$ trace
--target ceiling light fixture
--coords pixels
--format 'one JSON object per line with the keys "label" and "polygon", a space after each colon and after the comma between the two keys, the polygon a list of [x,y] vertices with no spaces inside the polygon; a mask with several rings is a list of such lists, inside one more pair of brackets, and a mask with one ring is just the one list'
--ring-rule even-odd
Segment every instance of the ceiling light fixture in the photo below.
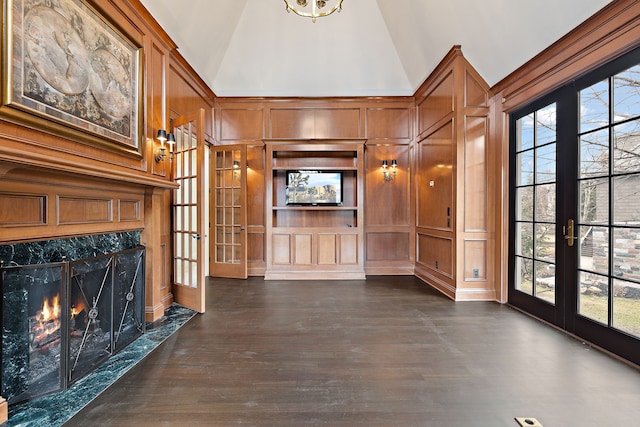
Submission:
{"label": "ceiling light fixture", "polygon": [[[341,12],[343,0],[295,0],[296,5],[292,5],[294,0],[284,0],[286,5],[287,12],[293,12],[300,16],[311,18],[314,23],[318,17],[324,17],[330,15],[336,11]],[[330,6],[326,7],[329,2]]]}

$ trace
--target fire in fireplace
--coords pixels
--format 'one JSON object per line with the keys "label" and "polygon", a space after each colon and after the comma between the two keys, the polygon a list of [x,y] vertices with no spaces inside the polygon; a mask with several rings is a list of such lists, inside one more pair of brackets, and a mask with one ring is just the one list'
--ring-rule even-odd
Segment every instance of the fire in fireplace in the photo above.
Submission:
{"label": "fire in fireplace", "polygon": [[63,389],[83,377],[144,332],[144,247],[77,261],[42,265],[2,268],[2,352],[1,391],[11,404]]}

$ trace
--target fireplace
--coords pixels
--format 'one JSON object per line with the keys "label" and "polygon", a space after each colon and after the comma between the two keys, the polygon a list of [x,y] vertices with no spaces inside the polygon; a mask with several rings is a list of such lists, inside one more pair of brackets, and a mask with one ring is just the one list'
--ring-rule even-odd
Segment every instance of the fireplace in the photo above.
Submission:
{"label": "fireplace", "polygon": [[2,288],[1,394],[12,404],[64,389],[85,376],[144,332],[144,247],[137,247],[113,253],[72,261],[2,268],[0,277]]}

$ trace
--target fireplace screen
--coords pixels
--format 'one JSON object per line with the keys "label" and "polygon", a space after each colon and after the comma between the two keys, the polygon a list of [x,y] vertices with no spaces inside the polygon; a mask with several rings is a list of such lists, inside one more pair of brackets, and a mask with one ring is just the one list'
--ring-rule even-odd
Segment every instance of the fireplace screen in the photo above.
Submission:
{"label": "fireplace screen", "polygon": [[3,289],[2,338],[2,393],[10,402],[28,400],[36,395],[45,394],[62,389],[65,385],[65,376],[61,363],[66,345],[63,333],[65,317],[61,315],[61,302],[64,298],[65,288],[66,264],[58,264],[40,265],[36,267],[17,267],[3,271],[2,276]]}
{"label": "fireplace screen", "polygon": [[83,377],[144,332],[144,247],[103,256],[64,263],[2,268],[2,357],[1,392],[11,404],[63,389]]}

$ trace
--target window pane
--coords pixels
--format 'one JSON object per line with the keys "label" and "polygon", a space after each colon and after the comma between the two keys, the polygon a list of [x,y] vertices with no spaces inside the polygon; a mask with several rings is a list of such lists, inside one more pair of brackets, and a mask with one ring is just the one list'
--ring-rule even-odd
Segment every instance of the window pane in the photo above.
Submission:
{"label": "window pane", "polygon": [[197,192],[197,181],[198,179],[199,178],[195,177],[190,179],[191,183],[191,198],[189,203],[193,204],[197,204],[198,203]]}
{"label": "window pane", "polygon": [[609,125],[609,96],[608,79],[607,79],[580,91],[579,97],[580,99],[580,134],[593,129]]}
{"label": "window pane", "polygon": [[216,227],[215,228],[216,232],[215,236],[215,240],[216,244],[223,244],[224,242],[224,227],[218,226]]}
{"label": "window pane", "polygon": [[535,190],[536,199],[535,202],[535,221],[555,222],[556,208],[556,184],[550,184],[546,185],[537,186]]}
{"label": "window pane", "polygon": [[179,284],[185,284],[182,280],[183,276],[183,261],[179,260],[175,260],[175,279],[178,285]]}
{"label": "window pane", "polygon": [[530,149],[533,147],[534,135],[533,128],[534,117],[533,113],[532,113],[517,120],[516,127],[517,127],[516,142],[516,151],[520,151]]}
{"label": "window pane", "polygon": [[629,119],[640,115],[640,65],[637,65],[615,76],[613,80],[614,92],[614,121],[620,121]]}
{"label": "window pane", "polygon": [[580,272],[580,284],[579,305],[578,310],[579,314],[583,316],[599,322],[603,324],[608,324],[608,277],[585,272]]}
{"label": "window pane", "polygon": [[543,262],[535,261],[536,274],[535,284],[536,282],[535,296],[550,303],[555,304],[555,265]]}
{"label": "window pane", "polygon": [[614,178],[613,182],[614,202],[614,223],[617,225],[637,225],[640,221],[640,174],[634,174]]}
{"label": "window pane", "polygon": [[529,150],[523,152],[516,155],[517,179],[516,185],[530,185],[534,183],[533,177],[534,163],[533,155],[534,151],[533,150]]}
{"label": "window pane", "polygon": [[533,187],[524,187],[516,190],[516,220],[522,220],[529,221],[533,220]]}
{"label": "window pane", "polygon": [[613,283],[614,289],[613,314],[613,326],[634,336],[640,337],[640,284],[615,279]]}
{"label": "window pane", "polygon": [[640,171],[640,120],[635,120],[614,127],[614,149],[613,153],[614,159],[614,173],[627,173]]}
{"label": "window pane", "polygon": [[554,224],[535,223],[535,258],[539,259],[543,259],[551,262],[555,262],[555,234],[556,228]]}
{"label": "window pane", "polygon": [[608,224],[609,216],[609,180],[605,178],[585,180],[580,182],[580,212],[579,223],[584,224]]}
{"label": "window pane", "polygon": [[583,135],[580,139],[580,178],[608,175],[609,171],[609,134],[607,129]]}
{"label": "window pane", "polygon": [[583,226],[579,228],[580,247],[579,268],[583,270],[587,270],[605,275],[609,273],[609,227],[599,227]]}
{"label": "window pane", "polygon": [[614,246],[613,252],[614,256],[614,265],[613,272],[615,276],[640,283],[640,228],[613,228]]}
{"label": "window pane", "polygon": [[175,229],[177,230],[181,230],[182,228],[182,208],[178,206],[178,207],[175,208]]}
{"label": "window pane", "polygon": [[536,117],[536,146],[539,146],[556,141],[556,106],[555,103],[537,111],[535,115]]}
{"label": "window pane", "polygon": [[521,291],[530,295],[533,295],[533,262],[532,260],[519,257],[516,257],[515,288]]}
{"label": "window pane", "polygon": [[190,273],[191,281],[190,283],[192,288],[197,288],[198,283],[197,285],[198,269],[197,262],[190,262],[189,265],[191,270]]}
{"label": "window pane", "polygon": [[533,257],[533,223],[516,223],[516,244],[515,251],[517,255],[528,257]]}
{"label": "window pane", "polygon": [[556,182],[556,144],[554,143],[536,149],[536,183]]}

